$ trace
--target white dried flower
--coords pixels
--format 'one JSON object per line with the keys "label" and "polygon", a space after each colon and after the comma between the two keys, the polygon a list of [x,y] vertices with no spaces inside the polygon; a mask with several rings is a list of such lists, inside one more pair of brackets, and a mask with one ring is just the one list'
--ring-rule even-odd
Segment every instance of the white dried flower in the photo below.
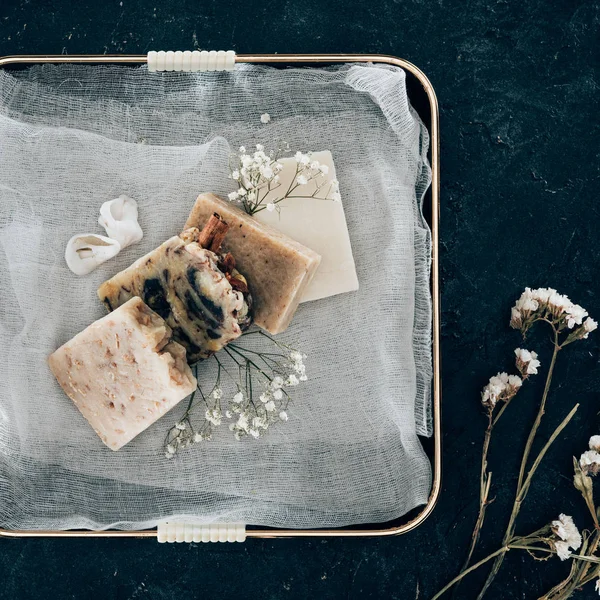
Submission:
{"label": "white dried flower", "polygon": [[572,517],[561,513],[558,520],[552,521],[551,526],[552,531],[560,540],[554,542],[555,549],[560,559],[563,561],[567,559],[571,556],[571,550],[577,550],[581,546],[582,540],[580,532],[574,523]]}
{"label": "white dried flower", "polygon": [[270,202],[266,204],[266,207],[267,211],[272,212],[274,211],[276,207],[274,203]]}
{"label": "white dried flower", "polygon": [[250,428],[248,432],[252,437],[257,438],[260,436],[260,432],[258,430]]}
{"label": "white dried flower", "polygon": [[285,383],[288,386],[295,386],[299,384],[299,379],[294,374],[290,374],[287,379]]}
{"label": "white dried flower", "polygon": [[284,381],[282,377],[278,375],[273,378],[273,379],[270,384],[271,389],[274,390],[280,389],[284,385]]}
{"label": "white dried flower", "polygon": [[270,401],[265,404],[265,409],[269,412],[271,412],[275,410],[276,406],[274,402],[272,401]]}
{"label": "white dried flower", "polygon": [[239,170],[235,169],[231,174],[231,178],[237,181],[238,180],[240,179],[240,174]]}
{"label": "white dried flower", "polygon": [[296,350],[292,350],[289,355],[290,360],[294,362],[302,362],[303,358],[302,354]]}
{"label": "white dried flower", "polygon": [[270,397],[268,394],[262,393],[259,397],[260,401],[263,403],[265,403],[269,401]]}
{"label": "white dried flower", "polygon": [[304,166],[308,165],[310,161],[310,156],[301,152],[296,152],[295,156],[294,157],[296,161],[300,164]]}
{"label": "white dried flower", "polygon": [[595,435],[590,437],[589,442],[589,447],[591,450],[595,450],[599,452],[600,452],[600,435]]}
{"label": "white dried flower", "polygon": [[538,373],[538,369],[541,365],[536,352],[518,348],[515,349],[516,361],[516,365],[522,376],[525,378],[529,375],[536,374]]}
{"label": "white dried flower", "polygon": [[239,404],[242,402],[243,402],[244,397],[242,392],[240,391],[238,391],[233,397],[233,402],[237,404]]}
{"label": "white dried flower", "polygon": [[579,305],[571,304],[570,306],[566,307],[565,312],[566,313],[567,325],[571,330],[577,325],[581,325],[584,319],[588,314],[584,308]]}
{"label": "white dried flower", "polygon": [[297,183],[300,185],[306,185],[308,182],[307,176],[301,175],[297,177]]}
{"label": "white dried flower", "polygon": [[583,329],[585,333],[583,336],[584,340],[588,338],[589,333],[594,331],[598,328],[598,324],[595,320],[590,317],[589,317],[584,321],[583,325]]}
{"label": "white dried flower", "polygon": [[274,173],[273,169],[269,166],[265,166],[261,167],[261,173],[264,178],[268,180],[272,179],[274,177]]}
{"label": "white dried flower", "polygon": [[236,427],[242,430],[247,432],[249,425],[249,423],[246,414],[242,413],[240,415],[236,424]]}
{"label": "white dried flower", "polygon": [[548,302],[548,308],[555,318],[561,317],[565,312],[572,304],[570,300],[567,296],[555,292],[549,297]]}
{"label": "white dried flower", "polygon": [[600,453],[594,449],[590,449],[582,454],[579,460],[579,464],[583,472],[589,475],[596,476],[600,471]]}
{"label": "white dried flower", "polygon": [[256,147],[257,153],[255,153],[255,155],[256,157],[256,154],[261,153],[264,151],[264,146],[261,144],[256,144]]}
{"label": "white dried flower", "polygon": [[310,164],[310,169],[313,170],[319,170],[320,166],[320,163],[317,161],[312,161]]}
{"label": "white dried flower", "polygon": [[515,395],[522,384],[521,378],[515,375],[508,375],[505,371],[490,378],[489,382],[484,388],[482,392],[482,404],[492,410],[499,401],[508,401]]}
{"label": "white dried flower", "polygon": [[245,146],[240,146],[239,148],[239,152],[242,154],[243,154],[247,151],[246,150]]}
{"label": "white dried flower", "polygon": [[227,419],[231,419],[232,417],[232,412],[228,410],[225,412],[225,416]]}
{"label": "white dried flower", "polygon": [[280,389],[276,389],[273,393],[273,398],[276,400],[281,400],[283,396],[283,391]]}
{"label": "white dried flower", "polygon": [[166,447],[166,453],[172,455],[174,455],[176,452],[176,447],[172,444],[168,444]]}
{"label": "white dried flower", "polygon": [[260,119],[261,123],[266,124],[270,122],[271,120],[271,118],[269,114],[267,113],[263,113],[260,117]]}
{"label": "white dried flower", "polygon": [[212,393],[213,398],[217,400],[219,400],[222,398],[223,394],[223,392],[221,388],[216,386]]}
{"label": "white dried flower", "polygon": [[234,201],[238,200],[239,196],[238,192],[235,192],[235,191],[228,194],[228,199],[233,202]]}
{"label": "white dried flower", "polygon": [[327,175],[329,172],[329,167],[326,165],[325,164],[321,164],[319,167],[319,169],[323,175]]}
{"label": "white dried flower", "polygon": [[194,442],[197,443],[201,442],[203,439],[203,437],[201,433],[196,433],[194,436]]}
{"label": "white dried flower", "polygon": [[222,421],[222,415],[221,411],[217,408],[213,409],[207,409],[205,413],[205,419],[211,423],[216,426],[220,425]]}
{"label": "white dried flower", "polygon": [[285,411],[281,411],[279,414],[279,417],[281,421],[286,421],[288,420],[288,416],[286,412]]}
{"label": "white dried flower", "polygon": [[169,452],[165,452],[165,456],[167,459],[171,459],[174,458],[175,454]]}
{"label": "white dried flower", "polygon": [[242,197],[246,196],[247,192],[246,188],[240,187],[237,192],[240,197]]}
{"label": "white dried flower", "polygon": [[185,422],[178,422],[175,424],[175,428],[178,430],[182,431],[186,429],[186,425]]}

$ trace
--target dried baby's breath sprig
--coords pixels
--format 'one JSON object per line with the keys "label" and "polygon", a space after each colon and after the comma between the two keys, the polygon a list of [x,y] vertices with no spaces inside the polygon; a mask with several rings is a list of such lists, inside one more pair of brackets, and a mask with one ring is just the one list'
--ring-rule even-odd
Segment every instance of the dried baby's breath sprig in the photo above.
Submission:
{"label": "dried baby's breath sprig", "polygon": [[[271,426],[288,420],[288,407],[293,389],[307,380],[305,355],[288,345],[280,342],[261,330],[255,330],[243,334],[242,338],[249,336],[259,336],[266,341],[263,348],[251,347],[240,342],[231,343],[218,354],[211,357],[217,364],[216,380],[211,390],[206,394],[200,384],[190,399],[182,417],[168,432],[164,442],[165,457],[172,458],[180,450],[193,444],[212,439],[214,429],[226,424],[237,441],[245,437],[258,438],[264,435]],[[205,363],[195,365],[196,376]],[[199,419],[195,416],[199,408],[202,412]]]}
{"label": "dried baby's breath sprig", "polygon": [[[248,152],[244,146],[239,147],[239,153],[231,156],[229,162],[230,178],[236,182],[237,189],[228,194],[228,199],[232,202],[240,204],[247,213],[251,215],[264,210],[271,211],[280,210],[279,203],[288,198],[307,198],[340,201],[339,184],[337,180],[328,181],[326,177],[329,171],[329,166],[320,163],[312,157],[312,153],[295,152],[294,156],[296,167],[294,175],[287,189],[282,187],[281,172],[284,166],[280,159],[289,151],[289,147],[266,153],[262,144],[257,144],[255,152]],[[314,183],[316,189],[310,194],[302,194],[302,189],[310,183]],[[270,194],[278,189],[277,195]]]}

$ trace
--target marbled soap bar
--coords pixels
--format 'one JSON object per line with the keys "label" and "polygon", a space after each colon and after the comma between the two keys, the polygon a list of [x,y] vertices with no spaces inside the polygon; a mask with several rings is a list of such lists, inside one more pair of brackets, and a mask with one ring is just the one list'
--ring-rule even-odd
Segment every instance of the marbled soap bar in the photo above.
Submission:
{"label": "marbled soap bar", "polygon": [[232,253],[240,270],[247,279],[253,302],[253,317],[256,324],[273,334],[279,333],[287,328],[297,308],[321,261],[320,255],[307,247],[270,226],[265,224],[250,216],[238,208],[212,194],[202,194],[198,198],[185,227],[202,228],[213,213],[217,213],[229,224],[229,230],[223,244],[223,248]]}
{"label": "marbled soap bar", "polygon": [[[253,217],[271,226],[317,252],[322,258],[321,263],[313,279],[304,292],[301,302],[314,300],[360,289],[359,285],[342,201],[334,201],[333,183],[336,179],[335,165],[330,151],[321,151],[310,154],[311,161],[315,161],[327,168],[327,173],[296,188],[291,197],[284,199],[277,204],[279,211],[259,211]],[[283,158],[278,160],[284,166],[279,175],[281,184],[264,197],[264,204],[275,201],[281,197],[281,190],[288,190],[293,184],[296,173],[297,161],[293,158]]]}
{"label": "marbled soap bar", "polygon": [[[250,324],[249,309],[244,293],[222,269],[221,257],[199,244],[201,233],[193,227],[180,236],[173,237],[100,286],[97,293],[109,310],[113,310],[134,296],[138,296],[165,320],[173,331],[173,338],[186,348],[188,363],[192,363],[209,356],[242,334],[242,329]],[[245,278],[239,281],[241,288],[245,287]]]}
{"label": "marbled soap bar", "polygon": [[171,339],[171,330],[162,318],[136,297],[88,327],[53,353],[48,360],[50,368],[61,386],[106,445],[113,450],[120,449],[196,389],[196,380],[187,364],[185,349]]}

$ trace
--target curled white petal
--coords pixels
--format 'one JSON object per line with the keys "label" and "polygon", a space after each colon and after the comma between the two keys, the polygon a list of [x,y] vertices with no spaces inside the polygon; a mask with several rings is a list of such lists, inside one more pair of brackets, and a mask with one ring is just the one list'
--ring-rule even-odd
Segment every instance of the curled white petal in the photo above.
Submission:
{"label": "curled white petal", "polygon": [[95,269],[101,264],[118,254],[121,249],[121,245],[117,240],[94,234],[80,234],[72,237],[67,244],[65,255],[66,262],[71,271],[78,275],[86,275]]}
{"label": "curled white petal", "polygon": [[99,224],[105,229],[108,236],[118,241],[123,248],[138,242],[143,238],[143,232],[138,222],[138,211],[136,201],[122,194],[119,198],[104,203],[101,207],[100,211]]}

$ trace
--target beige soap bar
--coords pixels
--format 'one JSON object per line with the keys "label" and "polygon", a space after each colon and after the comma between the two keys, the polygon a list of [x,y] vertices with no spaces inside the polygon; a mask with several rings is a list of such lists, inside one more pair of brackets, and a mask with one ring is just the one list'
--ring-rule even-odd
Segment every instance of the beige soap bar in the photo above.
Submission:
{"label": "beige soap bar", "polygon": [[198,242],[200,232],[193,227],[180,236],[173,237],[100,286],[97,294],[109,310],[113,310],[134,296],[139,296],[148,306],[162,317],[173,331],[173,339],[186,348],[188,363],[192,363],[210,356],[241,335],[243,329],[251,323],[244,292],[233,289],[231,281],[219,267],[219,256],[213,252],[200,246]]}
{"label": "beige soap bar", "polygon": [[162,318],[136,297],[132,299],[110,314],[95,322],[49,356],[49,366],[61,386],[106,445],[113,450],[120,449],[196,389],[197,382],[186,361],[185,348],[171,340],[171,331]]}
{"label": "beige soap bar", "polygon": [[186,224],[186,228],[193,227],[202,228],[211,215],[216,212],[229,224],[229,230],[223,244],[223,249],[232,253],[240,271],[246,277],[253,301],[254,319],[255,323],[273,334],[280,333],[287,328],[298,306],[320,263],[321,257],[314,251],[270,226],[262,223],[231,204],[212,194],[202,194],[198,198]]}
{"label": "beige soap bar", "polygon": [[[342,201],[332,201],[332,182],[336,180],[336,172],[331,152],[325,151],[311,153],[311,160],[327,167],[327,173],[297,188],[292,196],[277,203],[279,210],[270,212],[266,210],[259,211],[253,217],[270,225],[317,252],[322,258],[319,268],[304,293],[301,302],[319,299],[342,293],[358,290],[359,285]],[[281,190],[288,190],[293,183],[293,179],[296,174],[297,161],[293,158],[283,158],[278,160],[284,166],[279,175],[281,184],[269,193],[263,201],[265,205],[281,197]],[[315,194],[315,198],[307,197]],[[320,188],[317,192],[317,182]]]}

